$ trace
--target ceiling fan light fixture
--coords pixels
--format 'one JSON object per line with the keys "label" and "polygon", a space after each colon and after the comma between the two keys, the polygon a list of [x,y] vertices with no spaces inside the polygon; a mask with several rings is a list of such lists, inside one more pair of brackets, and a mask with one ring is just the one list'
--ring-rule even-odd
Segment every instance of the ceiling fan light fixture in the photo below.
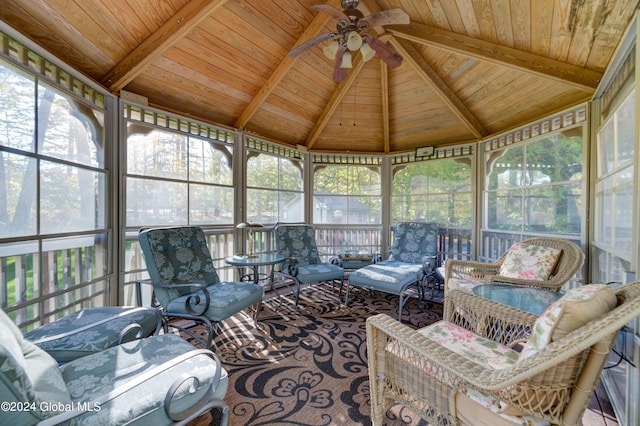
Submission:
{"label": "ceiling fan light fixture", "polygon": [[352,57],[351,52],[347,50],[343,54],[340,67],[343,68],[352,68]]}
{"label": "ceiling fan light fixture", "polygon": [[336,59],[337,52],[340,44],[336,39],[322,49],[325,56],[329,59],[334,60]]}
{"label": "ceiling fan light fixture", "polygon": [[363,40],[359,33],[356,31],[352,31],[347,35],[347,39],[346,41],[347,47],[350,51],[354,51],[354,52],[361,48],[363,44]]}
{"label": "ceiling fan light fixture", "polygon": [[341,5],[342,9],[354,9],[358,7],[359,1],[360,0],[341,0]]}
{"label": "ceiling fan light fixture", "polygon": [[368,43],[363,43],[361,47],[360,46],[360,51],[362,55],[364,62],[366,62],[373,58],[376,54],[375,49],[374,51]]}

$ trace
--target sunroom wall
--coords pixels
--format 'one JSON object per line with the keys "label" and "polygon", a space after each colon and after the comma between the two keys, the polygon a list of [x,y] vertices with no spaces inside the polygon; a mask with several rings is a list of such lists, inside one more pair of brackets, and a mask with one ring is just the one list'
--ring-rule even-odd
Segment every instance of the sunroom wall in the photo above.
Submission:
{"label": "sunroom wall", "polygon": [[[117,111],[120,117],[108,116],[105,133],[111,148],[106,155],[116,158],[109,170],[108,195],[105,232],[109,233],[109,260],[106,269],[113,280],[109,282],[107,303],[134,304],[133,281],[145,277],[144,261],[136,245],[136,233],[141,226],[156,226],[196,224],[206,228],[216,263],[224,278],[233,279],[235,272],[224,263],[224,257],[245,250],[245,235],[234,226],[242,221],[253,220],[247,198],[252,196],[250,191],[274,192],[278,195],[266,197],[287,203],[297,196],[303,199],[302,213],[295,218],[316,224],[320,232],[335,233],[327,237],[326,252],[334,252],[345,244],[358,243],[360,237],[342,238],[353,227],[362,226],[371,228],[370,224],[327,224],[325,218],[314,214],[318,195],[314,198],[307,195],[313,191],[315,173],[324,167],[346,167],[363,166],[380,174],[380,211],[366,217],[374,219],[374,231],[379,234],[366,240],[367,249],[385,251],[391,239],[393,227],[398,220],[430,219],[429,215],[416,216],[413,210],[410,215],[399,215],[393,211],[394,178],[402,173],[402,169],[418,164],[434,165],[440,162],[461,162],[471,167],[470,181],[463,191],[470,207],[474,211],[464,214],[471,219],[455,238],[466,241],[457,248],[462,258],[483,257],[484,247],[474,243],[484,216],[484,206],[479,203],[484,171],[483,160],[476,154],[486,146],[500,145],[503,135],[482,143],[439,148],[429,155],[412,152],[384,156],[306,153],[232,130],[127,102],[101,92],[107,103],[120,106],[109,111]],[[192,143],[217,145],[217,152],[225,152],[216,162],[227,161],[225,174],[232,179],[212,182],[212,175],[194,176],[189,161],[179,163],[170,176],[163,171],[141,171],[139,165],[127,163],[135,151],[129,152],[129,144],[143,144],[136,135],[153,134],[160,130],[173,139],[163,142],[161,137],[149,143],[153,146],[180,147],[180,154],[190,159]],[[252,158],[264,154],[273,157],[285,171],[282,160],[296,163],[303,181],[300,186],[279,183],[274,189],[257,186],[248,179],[245,166]],[[157,213],[161,206],[153,205],[155,221],[147,221],[140,217],[144,203],[134,209],[126,201],[133,191],[131,183],[149,184],[154,187],[176,187],[184,201],[169,208],[170,212]],[[205,211],[208,206],[191,199],[198,190],[215,194],[230,194],[233,209],[222,215]],[[573,110],[530,125],[540,134],[576,125],[576,121],[567,122],[564,116],[574,114]],[[266,227],[256,241],[256,250],[270,251],[273,247]],[[423,196],[436,201],[441,194],[423,190]],[[280,221],[289,219],[281,212],[279,205],[275,217]],[[446,232],[454,232],[452,223],[441,223]],[[40,307],[50,300],[39,300],[31,302]],[[0,236],[0,243],[10,243],[13,239]],[[60,68],[73,74],[63,63]],[[193,210],[203,213],[194,217]],[[369,196],[371,202],[379,195]],[[38,52],[45,58],[47,52]],[[20,40],[25,46],[30,42]],[[536,137],[534,129],[529,134]],[[145,194],[135,194],[138,199]],[[17,306],[5,306],[10,310]],[[115,122],[122,123],[117,129]],[[71,92],[69,96],[79,96]]]}

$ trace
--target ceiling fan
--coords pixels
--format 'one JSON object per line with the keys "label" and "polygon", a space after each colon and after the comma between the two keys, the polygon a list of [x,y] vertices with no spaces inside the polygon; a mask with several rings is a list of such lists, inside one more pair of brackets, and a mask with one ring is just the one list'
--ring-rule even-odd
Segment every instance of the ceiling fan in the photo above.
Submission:
{"label": "ceiling fan", "polygon": [[324,54],[330,59],[335,59],[335,64],[333,78],[335,82],[340,82],[346,77],[347,69],[352,67],[352,54],[359,50],[365,62],[377,55],[391,68],[398,67],[402,62],[403,58],[383,42],[369,33],[370,29],[377,26],[396,24],[410,24],[409,15],[403,10],[399,8],[382,11],[366,16],[358,9],[359,0],[341,0],[342,11],[328,4],[321,4],[310,6],[315,10],[328,14],[337,20],[336,31],[327,33],[321,34],[301,44],[290,51],[288,55],[293,58],[310,48],[325,41],[332,40],[323,50]]}

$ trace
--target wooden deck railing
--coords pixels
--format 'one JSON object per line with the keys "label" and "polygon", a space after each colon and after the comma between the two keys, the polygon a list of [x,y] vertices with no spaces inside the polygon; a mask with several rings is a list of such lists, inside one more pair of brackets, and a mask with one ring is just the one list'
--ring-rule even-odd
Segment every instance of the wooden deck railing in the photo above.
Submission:
{"label": "wooden deck railing", "polygon": [[[0,301],[3,307],[23,329],[35,327],[83,307],[108,305],[109,284],[112,278],[107,272],[106,235],[91,236],[45,241],[40,244],[36,242],[30,242],[0,245]],[[333,226],[317,225],[316,230],[316,242],[324,260],[342,250],[351,250],[378,253],[384,258],[388,255],[388,247],[382,247],[382,228],[378,226]],[[147,278],[144,260],[137,241],[137,232],[132,232],[126,236],[125,248],[124,283],[122,299],[125,305],[135,303],[135,280]],[[233,280],[237,278],[235,270],[224,262],[225,258],[234,254],[234,228],[205,230],[214,260],[214,264],[222,280]],[[448,258],[471,259],[473,245],[471,229],[466,228],[441,227],[439,241],[439,262]],[[494,260],[521,236],[505,232],[482,232],[482,251],[487,256],[480,260]],[[275,252],[275,246],[272,227],[257,228],[254,234],[254,252]],[[579,236],[561,236],[580,244]],[[393,233],[392,229],[388,241],[392,241]]]}

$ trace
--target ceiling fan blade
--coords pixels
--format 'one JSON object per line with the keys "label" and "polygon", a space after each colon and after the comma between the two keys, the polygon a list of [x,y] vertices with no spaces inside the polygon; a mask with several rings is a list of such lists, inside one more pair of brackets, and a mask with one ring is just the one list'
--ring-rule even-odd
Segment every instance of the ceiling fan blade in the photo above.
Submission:
{"label": "ceiling fan blade", "polygon": [[343,57],[345,50],[345,48],[341,46],[338,50],[336,55],[334,68],[333,79],[336,83],[343,81],[346,77],[347,73],[347,69],[341,67]]}
{"label": "ceiling fan blade", "polygon": [[369,24],[369,27],[373,27],[394,24],[410,24],[410,17],[403,9],[397,8],[395,9],[385,10],[373,14],[361,19],[361,23],[363,21]]}
{"label": "ceiling fan blade", "polygon": [[289,57],[294,58],[298,56],[303,52],[308,49],[320,43],[330,39],[335,38],[338,34],[332,32],[324,33],[312,38],[305,42],[292,49],[288,54]]}
{"label": "ceiling fan blade", "polygon": [[338,20],[343,19],[349,21],[349,17],[342,11],[329,4],[318,4],[316,5],[312,5],[311,8],[318,11],[325,13]]}
{"label": "ceiling fan blade", "polygon": [[401,65],[403,57],[396,52],[381,41],[370,35],[367,37],[367,41],[370,46],[383,61],[391,68],[395,68]]}

